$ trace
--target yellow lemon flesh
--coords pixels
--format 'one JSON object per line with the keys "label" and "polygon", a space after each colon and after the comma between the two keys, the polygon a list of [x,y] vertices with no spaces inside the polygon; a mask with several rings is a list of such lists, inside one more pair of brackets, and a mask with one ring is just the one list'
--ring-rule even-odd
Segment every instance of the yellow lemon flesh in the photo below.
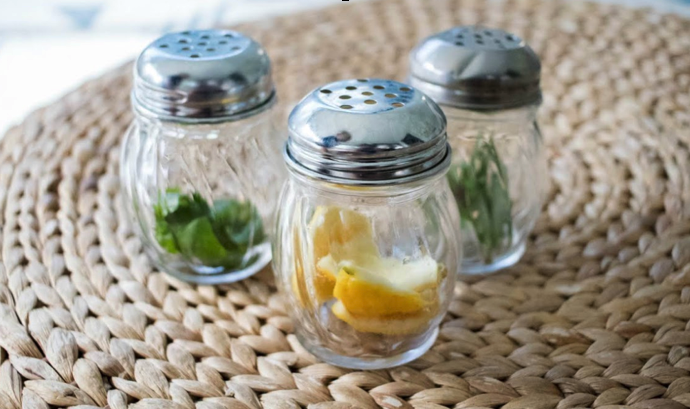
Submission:
{"label": "yellow lemon flesh", "polygon": [[[298,300],[302,306],[309,306],[309,294],[307,286],[307,282],[303,270],[300,268],[295,270],[295,272],[292,276],[291,281],[292,290]],[[323,301],[332,298],[333,290],[335,284],[335,280],[323,274],[317,274],[314,280],[314,289],[318,300]]]}
{"label": "yellow lemon flesh", "polygon": [[292,291],[301,306],[307,306],[308,294],[306,284],[304,277],[303,270],[298,269],[291,275],[291,283]]}
{"label": "yellow lemon flesh", "polygon": [[307,293],[307,286],[312,286],[318,301],[322,302],[334,298],[338,299],[331,309],[335,316],[344,321],[357,331],[389,335],[413,334],[424,330],[438,309],[437,287],[445,274],[436,261],[428,257],[405,263],[399,259],[382,257],[374,238],[371,222],[365,215],[355,211],[333,206],[322,206],[317,208],[308,226],[308,232],[312,241],[313,258],[315,274],[310,283],[306,282],[302,268],[296,268],[292,283],[293,289],[304,306]]}
{"label": "yellow lemon flesh", "polygon": [[375,256],[354,252],[347,255],[351,257],[342,259],[338,262],[330,255],[321,259],[316,267],[325,273],[336,278],[341,268],[348,268],[357,272],[366,280],[383,279],[389,287],[403,291],[422,291],[427,288],[436,288],[441,277],[438,263],[429,256],[406,263],[396,258],[383,258],[378,255]]}
{"label": "yellow lemon flesh", "polygon": [[428,324],[431,318],[431,314],[403,314],[399,315],[375,317],[357,316],[350,313],[341,301],[337,301],[332,308],[333,314],[359,332],[373,333],[385,335],[404,335],[420,333],[428,328]]}
{"label": "yellow lemon flesh", "polygon": [[353,266],[343,267],[339,272],[334,290],[334,296],[338,300],[332,307],[332,313],[358,331],[388,335],[401,335],[419,333],[427,327],[429,321],[438,311],[438,298],[436,289],[441,276],[436,262],[431,259],[425,258],[407,265],[396,259],[381,259],[373,264],[378,267],[393,267],[393,269],[372,271]]}
{"label": "yellow lemon flesh", "polygon": [[308,295],[307,282],[304,275],[303,263],[300,250],[301,246],[299,233],[297,229],[293,229],[293,252],[294,256],[293,265],[293,272],[291,279],[291,285],[293,293],[302,307],[308,306]]}
{"label": "yellow lemon flesh", "polygon": [[360,213],[347,209],[331,206],[320,206],[316,210],[308,226],[308,230],[313,244],[313,254],[316,267],[316,275],[314,281],[315,291],[319,302],[332,298],[338,270],[328,264],[328,259],[321,263],[321,260],[330,256],[330,260],[353,254],[368,254],[378,250],[373,239],[372,227],[367,217]]}
{"label": "yellow lemon flesh", "polygon": [[426,305],[420,294],[416,291],[400,288],[385,278],[360,269],[344,267],[338,275],[333,295],[339,300],[350,313],[363,316],[376,316],[413,313],[422,310]]}
{"label": "yellow lemon flesh", "polygon": [[373,239],[373,233],[370,221],[366,216],[358,212],[334,206],[319,206],[316,210],[308,226],[309,232],[313,241],[313,252],[315,262],[332,253],[335,248],[354,244],[362,250],[368,247],[369,249],[364,251],[372,251],[377,249],[376,245]]}
{"label": "yellow lemon flesh", "polygon": [[[429,257],[425,257],[418,260],[405,263],[395,258],[370,258],[356,261],[346,260],[337,264],[341,267],[337,278],[334,296],[342,301],[346,298],[355,300],[365,295],[375,298],[370,303],[395,305],[389,308],[394,311],[379,311],[379,307],[370,310],[370,306],[366,307],[366,311],[359,311],[355,309],[354,302],[352,307],[346,306],[352,313],[371,314],[405,313],[418,310],[429,305],[430,300],[426,297],[430,292],[426,289],[436,289],[442,276],[439,272],[439,267],[436,261]],[[388,297],[392,295],[405,299],[406,306],[396,304]]]}

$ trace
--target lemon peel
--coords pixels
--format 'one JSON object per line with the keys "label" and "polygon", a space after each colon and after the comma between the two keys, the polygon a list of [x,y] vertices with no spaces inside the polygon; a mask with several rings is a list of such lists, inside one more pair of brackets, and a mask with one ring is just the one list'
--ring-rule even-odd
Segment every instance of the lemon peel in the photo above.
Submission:
{"label": "lemon peel", "polygon": [[312,243],[311,250],[315,269],[310,281],[300,269],[294,273],[292,286],[303,302],[309,289],[319,303],[337,298],[331,309],[334,315],[358,331],[381,334],[396,335],[413,334],[424,330],[438,310],[439,302],[437,290],[442,280],[446,275],[445,269],[429,256],[410,261],[404,261],[397,258],[382,256],[374,239],[372,224],[365,214],[335,206],[318,206],[307,227]]}
{"label": "lemon peel", "polygon": [[407,335],[420,333],[428,328],[429,322],[432,317],[431,313],[405,314],[399,315],[375,317],[362,317],[354,315],[347,310],[341,301],[337,301],[332,307],[333,314],[359,332],[372,333],[387,335]]}
{"label": "lemon peel", "polygon": [[417,292],[398,288],[386,278],[365,271],[352,268],[344,267],[339,272],[333,294],[351,314],[369,317],[379,317],[385,315],[415,313],[425,308],[427,304]]}

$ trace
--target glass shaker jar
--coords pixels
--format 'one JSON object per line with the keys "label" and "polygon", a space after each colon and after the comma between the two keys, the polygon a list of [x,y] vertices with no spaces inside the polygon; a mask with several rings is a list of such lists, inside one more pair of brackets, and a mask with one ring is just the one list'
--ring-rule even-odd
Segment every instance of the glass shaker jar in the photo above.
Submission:
{"label": "glass shaker jar", "polygon": [[224,30],[204,30],[168,34],[153,42],[141,53],[135,65],[132,103],[136,118],[124,138],[121,154],[121,180],[126,203],[148,254],[162,270],[180,279],[201,284],[214,284],[239,280],[254,274],[270,262],[271,256],[269,223],[275,206],[275,197],[285,173],[281,158],[282,141],[276,132],[272,111],[276,98],[268,55],[257,42],[237,32]]}
{"label": "glass shaker jar", "polygon": [[434,99],[442,108],[448,119],[448,138],[453,150],[453,162],[447,177],[459,208],[463,238],[463,273],[488,273],[515,264],[524,252],[527,237],[535,225],[546,195],[547,170],[542,138],[536,119],[536,111],[541,102],[539,58],[527,44],[516,36],[500,30],[477,27],[457,27],[425,39],[411,52],[408,82]]}
{"label": "glass shaker jar", "polygon": [[445,177],[450,163],[450,151],[446,139],[446,121],[439,107],[421,92],[399,82],[376,79],[359,79],[336,82],[316,89],[296,105],[289,118],[289,136],[284,155],[290,174],[281,195],[274,246],[274,269],[280,288],[291,304],[290,310],[298,339],[311,352],[325,361],[348,368],[373,369],[399,365],[422,355],[434,342],[440,322],[450,303],[459,257],[458,238],[452,226],[458,223],[457,210]]}

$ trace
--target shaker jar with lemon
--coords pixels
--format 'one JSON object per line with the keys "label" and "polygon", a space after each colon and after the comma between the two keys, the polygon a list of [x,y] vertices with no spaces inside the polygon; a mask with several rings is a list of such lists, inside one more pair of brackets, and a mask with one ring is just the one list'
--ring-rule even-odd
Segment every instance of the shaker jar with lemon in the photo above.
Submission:
{"label": "shaker jar with lemon", "polygon": [[288,299],[297,337],[308,350],[321,359],[340,366],[363,369],[385,368],[411,361],[428,350],[435,340],[440,322],[450,303],[459,257],[459,239],[455,230],[458,212],[445,176],[450,164],[450,150],[446,140],[445,116],[435,103],[419,91],[396,81],[372,79],[357,79],[337,82],[316,89],[302,100],[292,112],[289,122],[289,136],[284,155],[290,174],[281,194],[274,248],[274,268],[279,286]]}

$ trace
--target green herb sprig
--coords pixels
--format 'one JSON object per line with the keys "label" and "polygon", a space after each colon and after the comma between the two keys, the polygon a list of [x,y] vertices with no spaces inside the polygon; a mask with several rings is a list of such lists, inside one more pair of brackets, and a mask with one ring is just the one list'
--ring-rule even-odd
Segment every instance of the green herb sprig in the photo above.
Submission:
{"label": "green herb sprig", "polygon": [[171,254],[180,254],[189,259],[197,261],[206,266],[236,269],[252,262],[252,260],[246,260],[245,256],[250,247],[266,240],[261,217],[256,208],[248,201],[243,202],[229,199],[216,200],[211,207],[197,192],[190,195],[182,194],[179,189],[172,188],[159,195],[158,203],[153,206],[156,221],[155,236],[160,246]]}
{"label": "green herb sprig", "polygon": [[511,245],[513,228],[512,221],[512,202],[509,195],[509,189],[508,176],[506,168],[499,156],[492,138],[486,139],[479,137],[469,160],[460,163],[451,168],[448,174],[448,181],[458,205],[463,225],[469,225],[473,228],[480,245],[480,251],[485,262],[489,263],[507,247]]}

